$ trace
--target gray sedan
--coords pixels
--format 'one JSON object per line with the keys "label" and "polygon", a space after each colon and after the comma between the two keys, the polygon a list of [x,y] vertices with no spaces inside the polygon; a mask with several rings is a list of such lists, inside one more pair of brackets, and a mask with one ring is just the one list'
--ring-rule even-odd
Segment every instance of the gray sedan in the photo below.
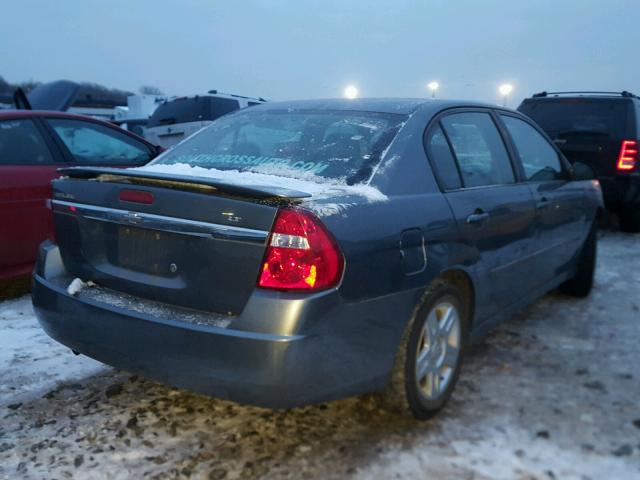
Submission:
{"label": "gray sedan", "polygon": [[52,184],[57,243],[44,242],[34,274],[33,303],[46,333],[75,351],[123,369],[187,389],[248,404],[285,408],[372,392],[390,409],[425,419],[444,407],[457,381],[467,345],[516,310],[554,288],[582,297],[591,290],[596,253],[595,219],[602,206],[600,187],[583,169],[570,166],[546,135],[524,115],[491,105],[435,100],[363,99],[270,103],[229,114],[140,169],[72,168]]}

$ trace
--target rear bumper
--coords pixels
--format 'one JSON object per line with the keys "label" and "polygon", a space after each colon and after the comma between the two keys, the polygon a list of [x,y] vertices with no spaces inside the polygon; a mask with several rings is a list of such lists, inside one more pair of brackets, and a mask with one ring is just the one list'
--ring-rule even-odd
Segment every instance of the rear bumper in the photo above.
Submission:
{"label": "rear bumper", "polygon": [[242,403],[275,408],[285,408],[330,400],[380,389],[386,384],[402,329],[379,322],[379,315],[398,314],[394,301],[387,310],[381,302],[365,302],[352,309],[336,300],[337,292],[297,299],[272,292],[259,292],[260,298],[250,300],[242,314],[227,327],[192,324],[166,319],[67,294],[66,290],[47,276],[56,269],[59,258],[57,247],[50,243],[43,245],[34,274],[33,304],[40,323],[49,336],[76,351],[120,369],[140,374],[174,386]]}
{"label": "rear bumper", "polygon": [[24,278],[28,279],[30,275],[33,270],[34,264],[29,262],[28,264],[24,264],[10,267],[0,271],[0,282],[9,282],[14,280],[18,280]]}
{"label": "rear bumper", "polygon": [[640,208],[640,173],[634,173],[626,175],[620,175],[613,177],[599,178],[604,200],[607,209],[612,210],[620,210],[630,208]]}

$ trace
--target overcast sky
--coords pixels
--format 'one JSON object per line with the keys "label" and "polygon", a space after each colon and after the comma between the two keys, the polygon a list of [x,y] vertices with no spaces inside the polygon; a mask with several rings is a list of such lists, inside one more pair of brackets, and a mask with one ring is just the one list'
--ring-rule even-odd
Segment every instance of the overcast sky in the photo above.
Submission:
{"label": "overcast sky", "polygon": [[51,1],[20,0],[3,2],[0,35],[0,73],[7,81],[72,79],[136,91],[140,85],[156,85],[168,94],[193,94],[211,89],[273,99],[340,97],[346,85],[356,84],[362,96],[427,96],[426,83],[437,79],[441,97],[499,101],[498,84],[505,82],[514,84],[513,107],[524,96],[540,90],[594,89],[640,91],[638,0],[508,1],[325,0],[321,1],[287,0],[218,1],[210,0],[111,0],[107,1],[77,0]]}

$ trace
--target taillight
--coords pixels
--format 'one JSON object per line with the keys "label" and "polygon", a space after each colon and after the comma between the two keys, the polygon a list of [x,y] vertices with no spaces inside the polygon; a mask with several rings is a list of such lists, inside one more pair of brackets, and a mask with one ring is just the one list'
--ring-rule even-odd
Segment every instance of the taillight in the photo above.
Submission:
{"label": "taillight", "polygon": [[258,287],[283,290],[306,291],[316,291],[331,288],[339,283],[344,267],[344,259],[334,239],[319,219],[309,211],[288,208],[279,210],[272,229],[258,281]]}
{"label": "taillight", "polygon": [[630,171],[634,169],[637,161],[637,156],[638,152],[637,147],[637,140],[623,140],[617,164],[617,169],[620,171]]}

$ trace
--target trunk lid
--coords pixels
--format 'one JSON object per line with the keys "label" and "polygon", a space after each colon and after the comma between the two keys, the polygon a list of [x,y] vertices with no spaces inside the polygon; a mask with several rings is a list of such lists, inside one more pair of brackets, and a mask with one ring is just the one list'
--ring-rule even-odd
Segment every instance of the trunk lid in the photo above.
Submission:
{"label": "trunk lid", "polygon": [[39,110],[66,111],[71,105],[75,99],[80,87],[77,83],[66,80],[60,80],[40,85],[26,95],[30,109]]}
{"label": "trunk lid", "polygon": [[293,202],[307,194],[274,187],[248,187],[219,182],[212,179],[199,179],[145,172],[125,172],[115,169],[87,169],[63,169],[69,177],[54,181],[52,202],[57,237],[65,267],[72,275],[95,282],[113,290],[171,304],[230,315],[239,314],[256,285],[269,233],[279,205]]}

